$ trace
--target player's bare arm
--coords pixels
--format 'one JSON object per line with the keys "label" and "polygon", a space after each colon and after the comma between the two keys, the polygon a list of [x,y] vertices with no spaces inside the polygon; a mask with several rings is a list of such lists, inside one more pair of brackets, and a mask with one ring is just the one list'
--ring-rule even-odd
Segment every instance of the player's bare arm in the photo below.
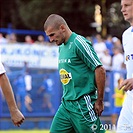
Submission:
{"label": "player's bare arm", "polygon": [[14,125],[19,127],[23,122],[25,118],[24,118],[23,114],[19,111],[17,106],[15,100],[11,85],[10,84],[9,80],[5,73],[4,73],[0,75],[0,84],[5,98],[7,102],[11,117],[12,121],[13,121]]}
{"label": "player's bare arm", "polygon": [[103,100],[104,98],[104,93],[105,83],[106,77],[106,73],[105,69],[101,66],[100,66],[96,68],[95,71],[95,76],[96,84],[98,91],[97,89],[98,95],[98,97],[95,103],[95,108],[94,106],[95,111],[99,117],[100,116],[101,116],[102,113],[104,108]]}
{"label": "player's bare arm", "polygon": [[133,78],[129,78],[131,79],[125,79],[121,84],[119,88],[119,89],[123,89],[125,91],[131,90],[129,91],[133,90]]}

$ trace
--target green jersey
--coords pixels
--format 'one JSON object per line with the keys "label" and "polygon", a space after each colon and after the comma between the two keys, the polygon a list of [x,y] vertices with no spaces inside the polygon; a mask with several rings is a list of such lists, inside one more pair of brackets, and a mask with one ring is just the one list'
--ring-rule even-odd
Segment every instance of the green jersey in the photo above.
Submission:
{"label": "green jersey", "polygon": [[82,36],[75,34],[77,33],[72,33],[72,34],[66,43],[61,45],[59,48],[59,69],[60,77],[63,87],[63,98],[66,100],[76,100],[83,95],[90,94],[96,91],[95,76],[95,72],[94,72],[96,68],[97,67],[102,65],[97,55],[92,46],[91,42]]}

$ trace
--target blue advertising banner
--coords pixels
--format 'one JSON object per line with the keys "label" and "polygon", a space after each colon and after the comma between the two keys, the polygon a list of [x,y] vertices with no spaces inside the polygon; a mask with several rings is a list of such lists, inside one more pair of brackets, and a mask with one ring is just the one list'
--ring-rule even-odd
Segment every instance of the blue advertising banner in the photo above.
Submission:
{"label": "blue advertising banner", "polygon": [[29,66],[29,67],[34,68],[40,68],[53,69],[57,69],[58,65],[58,47],[56,46],[43,46],[35,44],[34,45],[18,44],[10,44],[8,45],[1,45],[1,51],[0,49],[1,56],[1,60],[2,62],[10,67],[23,67],[25,61],[26,62],[27,62]]}

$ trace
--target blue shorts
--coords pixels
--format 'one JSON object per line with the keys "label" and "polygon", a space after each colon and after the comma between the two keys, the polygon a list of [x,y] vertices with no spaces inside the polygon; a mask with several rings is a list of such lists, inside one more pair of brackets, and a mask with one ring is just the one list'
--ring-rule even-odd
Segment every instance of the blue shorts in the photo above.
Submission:
{"label": "blue shorts", "polygon": [[113,114],[115,114],[119,115],[122,108],[123,107],[114,107],[113,112]]}

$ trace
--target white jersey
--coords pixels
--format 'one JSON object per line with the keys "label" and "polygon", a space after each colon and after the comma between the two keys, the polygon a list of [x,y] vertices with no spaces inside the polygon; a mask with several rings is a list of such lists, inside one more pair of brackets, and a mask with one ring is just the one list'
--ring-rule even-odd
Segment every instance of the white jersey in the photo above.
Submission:
{"label": "white jersey", "polygon": [[0,61],[0,74],[5,73],[5,71],[4,67]]}
{"label": "white jersey", "polygon": [[[133,27],[129,27],[123,34],[122,39],[124,51],[124,55],[125,57],[124,61],[126,65],[127,73],[127,80],[129,78],[133,78],[133,32],[131,32],[133,28]],[[127,94],[131,95],[133,98],[133,89],[132,91],[128,91]]]}
{"label": "white jersey", "polygon": [[[128,91],[125,99],[123,103],[123,106],[118,120],[117,127],[117,133],[133,133],[133,89],[132,91]],[[127,29],[123,34],[122,38],[125,57],[125,62],[127,69],[127,78],[133,78],[133,32],[131,32],[131,31],[133,27],[131,27]]]}

